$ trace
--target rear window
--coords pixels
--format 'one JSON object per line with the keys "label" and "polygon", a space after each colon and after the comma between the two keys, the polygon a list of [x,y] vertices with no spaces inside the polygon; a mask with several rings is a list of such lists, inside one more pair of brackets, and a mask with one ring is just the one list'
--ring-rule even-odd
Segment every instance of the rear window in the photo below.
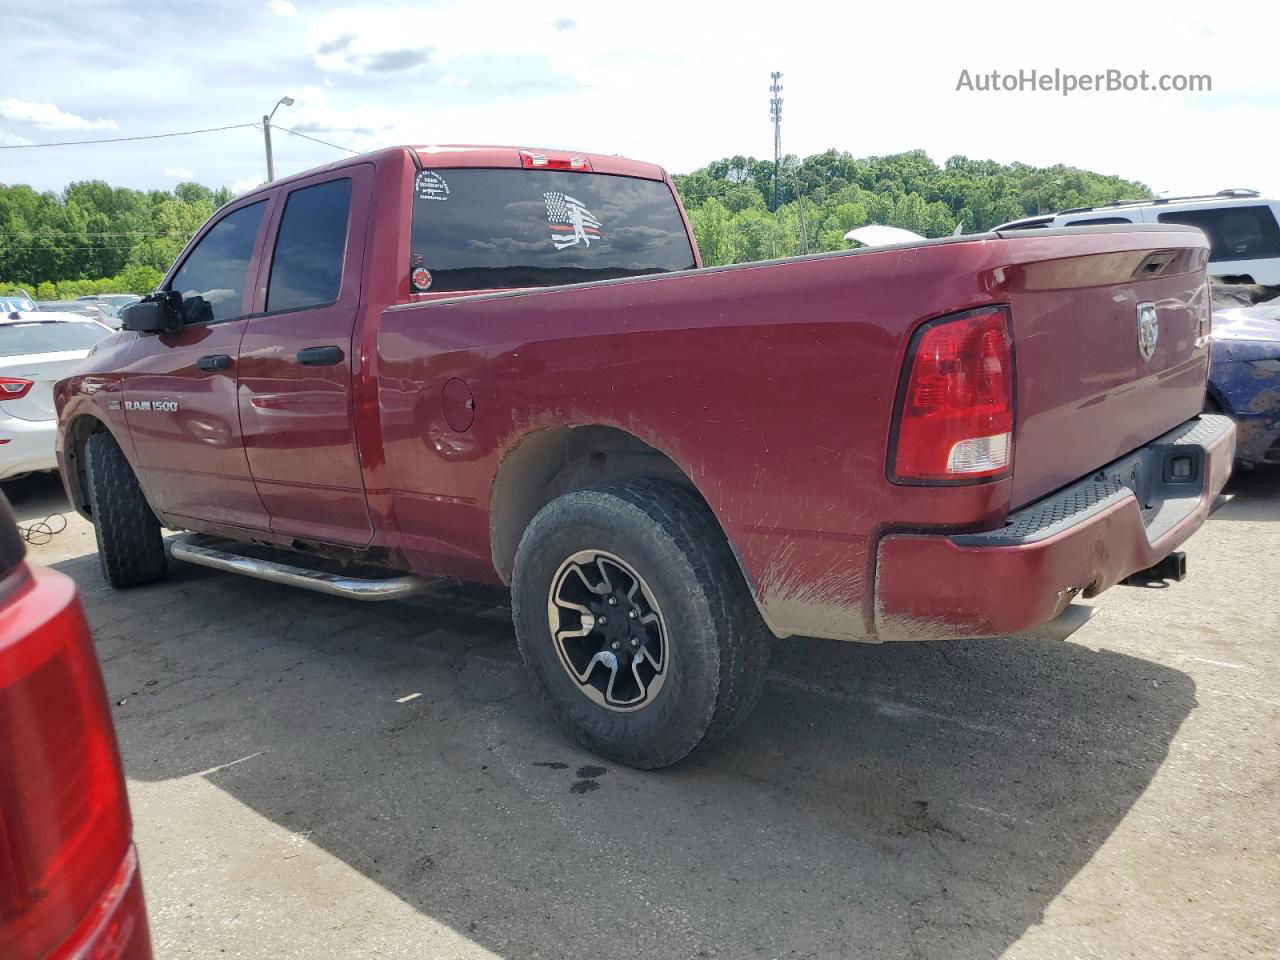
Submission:
{"label": "rear window", "polygon": [[64,321],[52,322],[16,323],[0,324],[0,357],[10,357],[23,355],[66,351],[87,350],[113,332],[96,323]]}
{"label": "rear window", "polygon": [[410,275],[411,292],[458,291],[554,285],[660,273],[693,268],[695,258],[673,195],[666,183],[635,178],[570,172],[517,169],[447,169],[421,171],[415,183]]}
{"label": "rear window", "polygon": [[1207,236],[1211,246],[1210,261],[1233,261],[1280,257],[1280,229],[1270,208],[1266,206],[1234,207],[1207,210],[1170,211],[1158,214],[1161,223],[1176,223],[1200,228]]}

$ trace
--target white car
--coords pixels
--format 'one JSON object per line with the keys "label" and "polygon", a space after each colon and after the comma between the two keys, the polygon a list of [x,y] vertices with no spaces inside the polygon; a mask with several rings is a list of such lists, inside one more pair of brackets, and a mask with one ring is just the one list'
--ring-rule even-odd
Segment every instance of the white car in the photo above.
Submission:
{"label": "white car", "polygon": [[100,341],[115,332],[101,322],[74,315],[43,312],[23,313],[15,311],[0,316],[0,480],[7,480],[23,474],[56,468],[55,443],[57,421],[53,401],[53,389],[55,382],[70,374]]}
{"label": "white car", "polygon": [[1091,226],[1136,223],[1173,223],[1198,227],[1207,235],[1211,245],[1208,272],[1229,282],[1280,285],[1280,201],[1265,199],[1255,190],[1227,189],[1211,195],[1116,202],[1095,207],[1075,208],[1051,215],[1024,218],[995,227],[995,231]]}

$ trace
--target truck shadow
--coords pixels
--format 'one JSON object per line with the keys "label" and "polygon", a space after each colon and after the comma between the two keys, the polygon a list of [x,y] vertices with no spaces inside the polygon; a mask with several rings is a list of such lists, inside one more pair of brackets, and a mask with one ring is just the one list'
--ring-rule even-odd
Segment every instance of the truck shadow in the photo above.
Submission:
{"label": "truck shadow", "polygon": [[1237,469],[1230,479],[1224,493],[1230,496],[1231,509],[1218,512],[1215,516],[1234,521],[1254,522],[1262,520],[1280,520],[1280,465],[1259,467],[1247,470]]}
{"label": "truck shadow", "polygon": [[253,759],[205,775],[210,781],[264,817],[310,839],[420,911],[503,957],[602,957],[631,949],[659,957],[742,956],[993,957],[1014,943],[1095,853],[1151,782],[1196,698],[1193,681],[1181,672],[1138,659],[1068,643],[1015,640],[879,647],[796,639],[775,644],[770,685],[756,714],[730,739],[668,772],[640,773],[601,762],[563,737],[524,680],[501,591],[447,584],[413,603],[361,605],[177,564],[168,583],[117,594],[102,587],[91,554],[58,565],[80,582],[102,654],[128,774],[143,781],[188,776],[260,751]]}

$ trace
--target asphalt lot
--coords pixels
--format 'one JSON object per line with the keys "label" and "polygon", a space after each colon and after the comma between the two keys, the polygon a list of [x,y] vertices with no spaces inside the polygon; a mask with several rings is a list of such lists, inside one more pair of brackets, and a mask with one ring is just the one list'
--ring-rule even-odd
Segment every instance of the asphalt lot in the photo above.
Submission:
{"label": "asphalt lot", "polygon": [[[502,592],[446,584],[414,602],[363,605],[176,563],[165,584],[115,593],[100,581],[91,527],[79,518],[31,555],[77,579],[99,644],[126,765],[158,957],[312,958],[907,957],[1277,957],[1280,943],[1280,472],[1245,474],[1188,549],[1190,579],[1166,589],[1115,588],[1093,602],[1094,617],[1067,641],[1013,640],[879,647],[800,639],[775,643],[770,686],[755,716],[724,744],[668,772],[641,773],[601,763],[562,736],[524,680]],[[5,485],[20,520],[65,508],[57,482],[47,476]]]}

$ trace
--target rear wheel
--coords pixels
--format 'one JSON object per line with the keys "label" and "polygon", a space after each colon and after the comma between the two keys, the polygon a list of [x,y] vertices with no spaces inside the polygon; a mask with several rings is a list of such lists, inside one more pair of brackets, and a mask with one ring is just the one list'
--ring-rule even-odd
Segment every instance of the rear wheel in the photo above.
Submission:
{"label": "rear wheel", "polygon": [[769,638],[727,544],[707,506],[693,492],[663,481],[636,480],[567,493],[543,508],[529,525],[518,547],[512,583],[513,616],[522,656],[538,680],[558,719],[589,749],[618,762],[639,768],[658,768],[677,762],[700,745],[725,735],[746,716],[760,695],[767,669]]}
{"label": "rear wheel", "polygon": [[86,477],[101,569],[105,578],[114,587],[123,588],[156,582],[166,576],[167,564],[159,522],[149,505],[133,471],[123,452],[110,434],[100,431],[90,436],[85,445]]}

